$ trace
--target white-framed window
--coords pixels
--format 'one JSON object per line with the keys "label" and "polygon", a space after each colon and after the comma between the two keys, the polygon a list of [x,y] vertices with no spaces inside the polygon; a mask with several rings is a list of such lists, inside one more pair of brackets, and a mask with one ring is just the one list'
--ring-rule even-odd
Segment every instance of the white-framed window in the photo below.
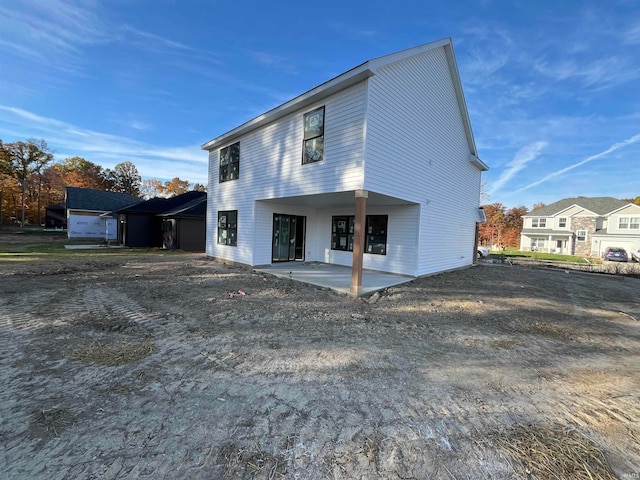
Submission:
{"label": "white-framed window", "polygon": [[535,218],[532,218],[532,228],[546,228],[546,218],[537,217],[533,217]]}
{"label": "white-framed window", "polygon": [[586,241],[587,235],[587,231],[585,230],[577,230],[576,233],[576,237],[577,241]]}
{"label": "white-framed window", "polygon": [[534,237],[530,239],[530,247],[531,251],[535,251],[544,249],[546,245],[546,239],[543,237]]}
{"label": "white-framed window", "polygon": [[640,217],[619,217],[619,221],[618,226],[619,229],[634,229],[636,230],[640,229]]}
{"label": "white-framed window", "polygon": [[558,218],[558,227],[561,228],[566,228],[567,224],[567,218],[565,217],[562,217]]}

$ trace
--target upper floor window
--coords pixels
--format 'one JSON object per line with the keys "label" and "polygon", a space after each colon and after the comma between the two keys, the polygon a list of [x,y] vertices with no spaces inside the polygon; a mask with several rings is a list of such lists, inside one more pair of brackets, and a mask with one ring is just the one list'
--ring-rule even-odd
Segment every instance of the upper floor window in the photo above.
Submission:
{"label": "upper floor window", "polygon": [[567,218],[565,217],[560,217],[558,220],[558,227],[561,228],[566,228],[567,224]]}
{"label": "upper floor window", "polygon": [[[366,217],[365,236],[365,253],[386,255],[387,228],[388,220],[388,215],[369,215]],[[355,216],[334,216],[332,219],[332,238],[331,249],[336,250],[353,251],[353,243],[355,220]]]}
{"label": "upper floor window", "polygon": [[235,246],[237,245],[237,210],[232,211],[218,211],[218,229],[217,242],[218,244]]}
{"label": "upper floor window", "polygon": [[586,241],[587,235],[587,231],[585,230],[578,230],[577,229],[576,234],[577,241]]}
{"label": "upper floor window", "polygon": [[535,228],[545,228],[546,226],[546,218],[541,218],[535,217],[537,218],[532,218],[532,227]]}
{"label": "upper floor window", "polygon": [[618,228],[621,229],[640,229],[640,217],[619,217],[619,221]]}
{"label": "upper floor window", "polygon": [[304,114],[303,119],[304,128],[303,145],[303,154],[302,163],[304,164],[322,161],[324,157],[324,122],[325,108],[324,106]]}
{"label": "upper floor window", "polygon": [[239,178],[240,150],[240,143],[238,142],[223,148],[220,150],[219,179],[220,183],[225,181],[234,180]]}

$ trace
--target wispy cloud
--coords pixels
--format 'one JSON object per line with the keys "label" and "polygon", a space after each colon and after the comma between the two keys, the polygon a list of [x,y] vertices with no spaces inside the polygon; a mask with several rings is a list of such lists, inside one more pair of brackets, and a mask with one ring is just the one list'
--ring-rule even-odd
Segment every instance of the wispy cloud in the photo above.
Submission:
{"label": "wispy cloud", "polygon": [[631,63],[628,59],[617,56],[611,56],[606,58],[596,59],[581,62],[576,60],[565,60],[557,62],[552,62],[547,60],[541,59],[533,63],[533,68],[539,73],[558,81],[573,79],[580,81],[585,87],[606,88],[616,85],[622,84],[635,79],[640,78],[640,67]]}
{"label": "wispy cloud", "polygon": [[272,68],[285,73],[292,74],[297,74],[298,72],[293,63],[283,56],[262,51],[250,51],[246,53],[252,60],[261,65],[268,68]]}
{"label": "wispy cloud", "polygon": [[110,17],[98,1],[74,2],[66,0],[9,0],[0,5],[0,29],[3,33],[3,39],[0,39],[0,51],[8,55],[19,55],[46,66],[73,73],[80,73],[84,63],[89,56],[89,47],[100,44],[122,44],[141,50],[158,53],[195,56],[202,62],[218,62],[215,54],[195,48],[170,38],[136,28]]}
{"label": "wispy cloud", "polygon": [[206,182],[207,170],[207,154],[201,151],[199,145],[171,146],[162,148],[126,137],[84,129],[58,119],[42,116],[26,110],[9,106],[0,105],[0,130],[13,132],[19,137],[44,137],[56,154],[56,159],[60,156],[81,156],[106,168],[111,168],[117,164],[128,160],[134,162],[143,177],[172,178],[176,176],[193,181]]}
{"label": "wispy cloud", "polygon": [[640,43],[640,21],[636,21],[636,23],[624,31],[622,35],[622,39],[623,43],[628,44],[635,44]]}
{"label": "wispy cloud", "polygon": [[518,150],[513,159],[507,166],[496,181],[492,183],[488,193],[491,194],[499,190],[519,172],[525,168],[529,163],[539,157],[543,149],[547,146],[547,142],[543,141],[537,141]]}
{"label": "wispy cloud", "polygon": [[516,193],[533,188],[585,164],[604,157],[622,148],[635,143],[640,142],[640,133],[639,133],[623,141],[614,144],[606,150],[597,154],[588,157],[578,162],[549,174],[540,179],[512,192]]}

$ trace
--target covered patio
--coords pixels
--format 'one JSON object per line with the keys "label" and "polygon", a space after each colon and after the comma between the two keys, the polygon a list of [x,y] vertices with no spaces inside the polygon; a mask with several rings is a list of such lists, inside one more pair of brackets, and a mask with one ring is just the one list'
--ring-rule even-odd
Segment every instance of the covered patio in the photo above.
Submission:
{"label": "covered patio", "polygon": [[[352,268],[348,266],[316,262],[282,262],[255,268],[256,271],[268,273],[281,278],[287,278],[297,281],[333,290],[337,292],[347,294],[351,294]],[[364,269],[362,277],[362,287],[358,296],[366,296],[389,287],[413,281],[414,277]]]}

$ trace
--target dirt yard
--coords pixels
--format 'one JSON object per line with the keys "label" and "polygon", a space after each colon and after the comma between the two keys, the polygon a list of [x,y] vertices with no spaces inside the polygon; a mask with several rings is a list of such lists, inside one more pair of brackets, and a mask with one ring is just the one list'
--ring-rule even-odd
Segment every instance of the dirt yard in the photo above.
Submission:
{"label": "dirt yard", "polygon": [[575,272],[537,270],[514,266],[486,265],[426,278],[358,300],[302,284],[207,260],[202,254],[152,254],[0,258],[0,477],[10,479],[142,478],[159,479],[405,479],[640,478],[640,280]]}

